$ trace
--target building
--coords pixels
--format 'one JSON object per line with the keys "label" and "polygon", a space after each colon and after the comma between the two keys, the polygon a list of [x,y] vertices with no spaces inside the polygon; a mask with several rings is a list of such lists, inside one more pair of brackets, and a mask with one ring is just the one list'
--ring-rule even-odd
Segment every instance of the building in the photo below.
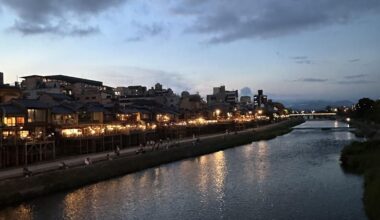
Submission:
{"label": "building", "polygon": [[207,110],[207,104],[199,94],[190,94],[189,92],[185,91],[183,92],[182,92],[179,104],[179,109],[182,114],[183,118],[183,119],[187,120],[188,119],[192,119],[207,116],[207,114],[205,114],[205,110]]}
{"label": "building", "polygon": [[3,72],[0,72],[0,86],[4,85],[4,76]]}
{"label": "building", "polygon": [[53,131],[50,125],[51,120],[50,115],[50,110],[47,104],[37,100],[30,100],[21,99],[17,100],[13,100],[9,103],[5,103],[0,104],[2,127],[1,125],[0,140],[0,167],[16,166],[21,165],[26,165],[33,162],[51,159],[55,159],[55,141],[51,138],[54,136]]}
{"label": "building", "polygon": [[173,92],[171,88],[165,89],[159,82],[155,86],[148,90],[145,89],[147,88],[142,86],[138,86],[122,87],[116,88],[116,93],[120,95],[118,99],[119,100],[119,104],[125,107],[139,101],[139,100],[146,101],[152,101],[164,106],[170,108],[174,110],[178,110],[179,105],[180,97]]}
{"label": "building", "polygon": [[244,105],[248,105],[252,103],[252,100],[250,96],[241,96],[240,99],[240,103]]}
{"label": "building", "polygon": [[0,73],[0,103],[4,103],[8,102],[13,99],[18,99],[22,97],[22,93],[21,90],[16,82],[14,86],[12,86],[8,84],[4,84],[4,75],[1,71]]}
{"label": "building", "polygon": [[70,96],[77,100],[81,102],[92,102],[107,103],[111,102],[114,97],[115,93],[112,87],[104,86],[102,82],[86,79],[62,75],[54,75],[46,76],[34,75],[22,77],[24,79],[21,84],[21,88],[23,92],[24,97],[28,99],[38,99],[43,93],[64,94]]}
{"label": "building", "polygon": [[22,97],[22,93],[19,87],[7,85],[2,84],[1,86],[0,84],[0,103],[3,103],[8,102],[13,99],[18,99]]}
{"label": "building", "polygon": [[120,96],[143,96],[147,95],[147,88],[144,86],[138,85],[136,86],[120,87],[116,88],[116,90]]}
{"label": "building", "polygon": [[254,107],[257,108],[264,108],[268,101],[267,96],[263,94],[263,90],[258,90],[258,94],[256,95],[254,95]]}
{"label": "building", "polygon": [[213,90],[213,94],[211,95],[207,95],[207,101],[208,105],[222,104],[225,103],[232,105],[234,105],[238,103],[238,90],[228,91],[225,88],[225,86],[221,86],[219,87],[214,87]]}

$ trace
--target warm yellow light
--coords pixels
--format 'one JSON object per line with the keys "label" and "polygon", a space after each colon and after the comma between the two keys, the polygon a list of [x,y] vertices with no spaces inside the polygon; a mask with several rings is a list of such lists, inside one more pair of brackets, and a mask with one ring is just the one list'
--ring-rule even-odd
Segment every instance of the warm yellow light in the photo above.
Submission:
{"label": "warm yellow light", "polygon": [[63,129],[61,132],[64,137],[75,137],[80,136],[82,135],[82,131],[79,129]]}

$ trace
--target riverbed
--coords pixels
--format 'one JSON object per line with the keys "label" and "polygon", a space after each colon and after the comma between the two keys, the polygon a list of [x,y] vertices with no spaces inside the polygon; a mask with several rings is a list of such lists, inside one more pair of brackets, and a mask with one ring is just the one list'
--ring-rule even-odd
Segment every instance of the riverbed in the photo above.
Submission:
{"label": "riverbed", "polygon": [[194,158],[168,164],[83,187],[76,190],[54,194],[29,201],[17,206],[7,208],[0,211],[0,219],[366,219],[361,199],[363,194],[361,177],[344,173],[339,164],[340,150],[347,144],[357,139],[350,131],[342,129],[337,130],[321,129],[319,128],[347,128],[347,124],[335,121],[309,121],[298,126],[292,132],[268,141],[261,141]]}

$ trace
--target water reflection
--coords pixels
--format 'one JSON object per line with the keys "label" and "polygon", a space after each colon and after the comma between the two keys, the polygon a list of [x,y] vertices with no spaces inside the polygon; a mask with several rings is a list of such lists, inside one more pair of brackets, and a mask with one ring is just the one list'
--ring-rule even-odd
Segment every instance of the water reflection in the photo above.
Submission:
{"label": "water reflection", "polygon": [[[211,196],[216,198],[216,202],[218,203],[218,211],[222,214],[224,207],[225,200],[224,202],[225,194],[225,183],[228,170],[227,171],[225,153],[223,150],[218,152],[211,155],[203,156],[199,157],[198,163],[199,165],[199,171],[197,175],[198,183],[198,188],[200,195],[200,201],[203,206],[207,206],[211,202],[213,202],[208,200]],[[212,173],[212,175],[209,174]]]}
{"label": "water reflection", "polygon": [[214,183],[216,188],[216,192],[221,192],[223,188],[225,180],[226,174],[226,163],[224,153],[224,151],[220,151],[216,153],[215,152],[214,156],[211,161],[212,161],[215,174],[214,177]]}
{"label": "water reflection", "polygon": [[257,157],[255,160],[256,164],[256,168],[255,170],[257,174],[258,182],[260,183],[264,181],[267,175],[267,172],[269,168],[269,164],[267,160],[267,158],[268,150],[267,152],[268,146],[267,141],[260,141],[258,142],[257,143]]}
{"label": "water reflection", "polygon": [[335,128],[339,127],[339,125],[338,121],[334,121],[334,126]]}
{"label": "water reflection", "polygon": [[205,203],[207,202],[208,193],[209,177],[208,172],[209,168],[207,162],[207,156],[201,156],[199,159],[199,163],[198,182],[198,188],[200,191],[201,196],[201,200],[200,202],[204,204]]}
{"label": "water reflection", "polygon": [[33,215],[32,217],[33,210],[32,207],[28,204],[22,204],[15,208],[8,208],[4,211],[0,213],[0,220],[18,219],[19,220],[31,220],[33,219]]}

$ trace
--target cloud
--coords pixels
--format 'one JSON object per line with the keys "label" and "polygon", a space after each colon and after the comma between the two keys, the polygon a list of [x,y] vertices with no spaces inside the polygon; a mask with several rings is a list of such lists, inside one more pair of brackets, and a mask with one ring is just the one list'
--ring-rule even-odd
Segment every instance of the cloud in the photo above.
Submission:
{"label": "cloud", "polygon": [[99,28],[97,27],[92,26],[84,27],[80,27],[72,25],[65,23],[61,23],[56,25],[46,24],[42,25],[22,22],[15,22],[14,26],[11,29],[19,32],[26,36],[29,35],[43,34],[47,33],[51,34],[64,36],[68,35],[73,36],[81,36],[79,37],[86,36],[96,34],[100,32]]}
{"label": "cloud", "polygon": [[22,0],[0,0],[0,6],[11,10],[17,15],[13,26],[11,29],[19,32],[25,35],[46,34],[80,36],[85,36],[97,33],[101,30],[95,25],[91,24],[90,19],[108,10],[120,6],[128,0],[30,0],[26,1]]}
{"label": "cloud", "polygon": [[371,75],[369,74],[358,74],[354,75],[350,75],[344,76],[344,79],[336,82],[338,84],[368,84],[377,83],[377,80],[369,80],[365,78],[367,78]]}
{"label": "cloud", "polygon": [[339,84],[368,84],[377,83],[376,81],[364,80],[345,80],[341,81],[337,81],[336,83]]}
{"label": "cloud", "polygon": [[326,82],[328,81],[328,79],[318,78],[300,78],[302,79],[293,80],[296,82],[311,82],[313,83]]}
{"label": "cloud", "polygon": [[356,0],[337,1],[325,0],[305,0],[301,1],[293,0],[268,0],[264,1],[258,0],[239,0],[231,1],[209,0],[179,0],[172,4],[172,12],[177,15],[188,16],[193,21],[186,31],[205,35],[207,43],[225,43],[243,39],[262,38],[270,38],[295,34],[308,30],[314,30],[326,26],[336,24],[345,24],[364,15],[372,13],[378,13],[380,6],[380,1],[376,0],[364,0],[360,1]]}
{"label": "cloud", "polygon": [[161,83],[165,87],[169,87],[179,95],[182,91],[191,91],[195,87],[195,83],[184,75],[179,73],[160,70],[135,67],[126,66],[124,67],[113,67],[102,70],[97,70],[100,76],[100,80],[110,83],[114,86],[135,85],[141,85],[146,86],[149,88],[156,83]]}
{"label": "cloud", "polygon": [[352,79],[363,78],[368,76],[368,74],[359,74],[355,75],[350,75],[343,77],[346,79]]}
{"label": "cloud", "polygon": [[354,59],[347,60],[349,61],[347,62],[354,63],[355,62],[359,62],[361,60],[358,58]]}
{"label": "cloud", "polygon": [[294,63],[301,64],[312,64],[313,62],[306,56],[295,56],[290,58],[296,62]]}
{"label": "cloud", "polygon": [[130,37],[125,40],[129,42],[134,42],[141,41],[147,38],[148,37],[152,37],[160,35],[164,33],[165,29],[165,25],[164,25],[161,23],[153,23],[149,25],[141,24],[135,21],[131,24],[137,29],[136,34],[137,35]]}
{"label": "cloud", "polygon": [[248,87],[244,87],[240,89],[240,96],[252,96],[253,94],[252,90],[250,90],[252,89]]}
{"label": "cloud", "polygon": [[306,56],[295,56],[290,58],[293,58],[291,59],[298,60],[304,60],[309,58]]}

